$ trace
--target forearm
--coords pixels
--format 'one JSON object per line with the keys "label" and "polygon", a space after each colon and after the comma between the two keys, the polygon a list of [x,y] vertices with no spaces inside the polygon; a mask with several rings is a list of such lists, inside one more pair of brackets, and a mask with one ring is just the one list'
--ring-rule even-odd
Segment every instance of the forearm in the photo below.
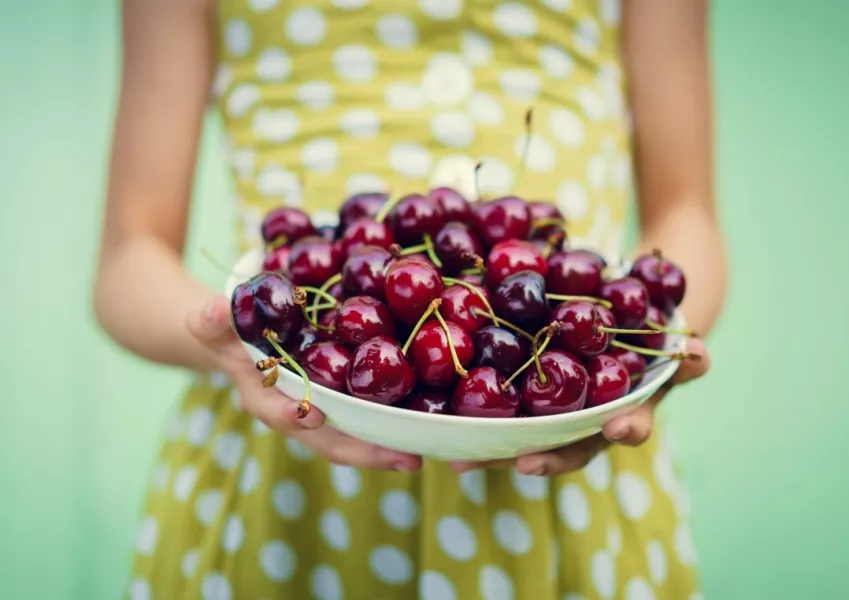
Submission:
{"label": "forearm", "polygon": [[181,263],[179,254],[153,237],[138,235],[115,247],[106,257],[101,265],[95,291],[95,309],[98,320],[106,332],[119,344],[130,351],[151,361],[205,371],[216,368],[211,353],[192,337],[185,326],[187,312],[202,305],[215,294],[190,276]]}

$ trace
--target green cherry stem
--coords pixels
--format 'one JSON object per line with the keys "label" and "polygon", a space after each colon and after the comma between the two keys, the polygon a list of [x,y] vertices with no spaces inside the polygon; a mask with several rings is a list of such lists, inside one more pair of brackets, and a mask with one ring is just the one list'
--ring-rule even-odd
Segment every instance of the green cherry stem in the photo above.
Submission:
{"label": "green cherry stem", "polygon": [[[325,281],[318,289],[322,292],[327,293],[328,290],[342,279],[342,274],[341,272],[332,276]],[[316,306],[318,305],[319,299],[320,294],[316,294],[313,300],[313,305],[310,310],[316,310]],[[334,297],[334,306],[336,305],[336,301]]]}
{"label": "green cherry stem", "polygon": [[463,378],[468,377],[468,373],[462,365],[457,354],[456,350],[450,331],[449,327],[437,308],[432,312],[440,323],[445,333],[447,339],[447,343],[454,363],[456,373]]}
{"label": "green cherry stem", "polygon": [[378,211],[374,217],[377,222],[383,222],[389,213],[400,201],[403,197],[402,195],[398,195],[393,198],[391,197],[387,199]]}
{"label": "green cherry stem", "polygon": [[433,263],[437,268],[442,268],[443,264],[437,255],[434,246],[433,241],[430,234],[426,233],[423,235],[425,250],[428,256]]}
{"label": "green cherry stem", "polygon": [[497,327],[498,323],[491,306],[482,290],[476,286],[468,282],[462,280],[449,277],[443,277],[443,281],[450,286],[451,285],[458,285],[464,287],[476,295],[481,300],[488,312],[488,316],[492,319],[493,324]]}
{"label": "green cherry stem", "polygon": [[320,296],[329,302],[336,304],[337,300],[325,290],[324,290],[310,286],[306,286],[300,285],[295,288],[294,292],[295,298],[295,302],[297,303],[298,294],[297,290],[300,289],[307,293],[311,293]]}
{"label": "green cherry stem", "polygon": [[660,360],[650,365],[641,371],[631,374],[630,377],[631,381],[635,381],[641,378],[652,371],[665,366],[672,362],[676,362],[676,359],[670,358],[664,360]]}
{"label": "green cherry stem", "polygon": [[612,303],[603,299],[590,296],[553,294],[549,293],[545,297],[551,300],[562,301],[584,301],[599,304],[609,309],[612,308]]}
{"label": "green cherry stem", "polygon": [[525,115],[525,136],[523,149],[521,158],[521,162],[519,166],[519,171],[513,187],[515,191],[517,189],[521,181],[525,172],[529,153],[532,136],[532,118],[533,108],[529,108]]}
{"label": "green cherry stem", "polygon": [[479,178],[479,172],[483,165],[483,162],[477,162],[474,168],[474,186],[476,197],[476,203],[482,200],[480,191]]}
{"label": "green cherry stem", "polygon": [[513,324],[497,316],[493,313],[487,313],[475,307],[471,307],[470,312],[476,315],[490,318],[498,325],[508,328],[530,340],[534,339],[533,335]]}
{"label": "green cherry stem", "polygon": [[[554,334],[554,328],[547,326],[539,330],[533,340],[532,356],[511,375],[500,388],[505,392],[516,378],[529,367],[533,364],[536,365],[540,378],[541,383],[547,383],[547,378],[542,370],[539,360],[539,356],[543,353],[550,342]],[[537,347],[539,336],[544,332],[546,337],[541,344]]]}
{"label": "green cherry stem", "polygon": [[612,328],[604,326],[598,326],[593,328],[596,332],[629,335],[653,335],[662,333],[661,331],[653,330],[629,329]]}
{"label": "green cherry stem", "polygon": [[267,329],[263,332],[264,336],[272,346],[291,367],[300,375],[304,382],[305,386],[304,396],[298,406],[298,418],[303,419],[311,411],[311,384],[310,379],[298,363],[281,347],[278,335],[273,330]]}
{"label": "green cherry stem", "polygon": [[690,337],[694,337],[697,335],[694,331],[687,329],[678,329],[666,327],[658,323],[651,320],[647,320],[646,325],[650,328],[660,333],[666,333],[685,336]]}
{"label": "green cherry stem", "polygon": [[322,304],[314,304],[305,310],[309,311],[308,312],[312,313],[323,310],[335,308],[339,304],[335,303],[324,303]]}
{"label": "green cherry stem", "polygon": [[701,356],[695,353],[683,352],[670,352],[650,349],[632,345],[614,339],[609,343],[613,346],[632,351],[636,353],[650,356],[663,357],[667,357],[676,360],[683,360],[687,359],[696,360],[701,360]]}
{"label": "green cherry stem", "polygon": [[436,298],[431,301],[428,307],[422,315],[414,327],[404,345],[402,348],[402,354],[406,355],[409,348],[413,340],[420,329],[433,312],[438,309],[441,303],[441,298]]}

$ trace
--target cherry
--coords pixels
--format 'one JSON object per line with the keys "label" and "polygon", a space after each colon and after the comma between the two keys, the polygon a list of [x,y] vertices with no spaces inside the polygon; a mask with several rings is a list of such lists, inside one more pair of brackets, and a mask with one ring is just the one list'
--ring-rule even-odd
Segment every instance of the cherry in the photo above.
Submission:
{"label": "cherry", "polygon": [[408,362],[397,342],[389,336],[376,336],[362,344],[354,351],[348,364],[346,379],[347,390],[355,397],[384,405],[395,404],[407,396],[413,388],[416,382],[415,372]]}
{"label": "cherry", "polygon": [[509,322],[520,327],[535,331],[547,322],[550,312],[550,308],[545,293],[544,277],[536,271],[520,271],[505,278],[493,293],[492,305],[497,315]]}
{"label": "cherry", "polygon": [[462,281],[478,286],[482,286],[483,282],[483,278],[482,274],[478,273],[473,273],[462,273],[458,275],[456,279]]}
{"label": "cherry", "polygon": [[421,389],[412,393],[404,403],[404,407],[410,410],[435,414],[451,414],[450,400],[445,390]]}
{"label": "cherry", "polygon": [[594,304],[586,301],[566,301],[558,305],[552,313],[551,320],[561,322],[559,332],[555,334],[552,341],[554,345],[582,357],[591,357],[602,353],[607,349],[610,341],[608,333],[601,331],[604,324]]}
{"label": "cherry", "polygon": [[[666,333],[658,333],[651,335],[646,335],[642,334],[623,336],[623,340],[631,344],[645,348],[656,350],[662,350],[666,344]],[[646,321],[650,328],[665,328],[667,322],[663,313],[657,306],[649,305]]]}
{"label": "cherry", "polygon": [[283,347],[295,360],[301,361],[303,353],[310,346],[321,340],[319,332],[316,328],[308,324],[304,324],[304,326],[296,332],[291,335]]}
{"label": "cherry", "polygon": [[317,234],[329,241],[334,241],[337,236],[337,231],[335,226],[329,225],[321,225],[316,227]]}
{"label": "cherry", "polygon": [[353,250],[365,246],[377,246],[388,250],[396,242],[390,228],[386,223],[377,221],[370,217],[364,217],[352,222],[345,230],[340,239],[340,250],[343,258],[349,257]]}
{"label": "cherry", "polygon": [[308,236],[301,239],[292,246],[290,254],[288,267],[293,281],[298,285],[315,286],[320,286],[339,271],[340,263],[340,256],[337,248],[330,242],[319,236]]}
{"label": "cherry", "polygon": [[375,336],[382,335],[390,337],[395,336],[395,323],[387,306],[375,298],[368,296],[354,296],[347,299],[338,310],[335,320],[335,336],[340,341],[351,346],[359,345]]}
{"label": "cherry", "polygon": [[490,289],[494,289],[508,276],[521,271],[535,271],[544,277],[548,270],[548,264],[540,251],[533,243],[523,240],[509,240],[495,244],[490,251],[487,261],[485,275],[485,282]]}
{"label": "cherry", "polygon": [[507,385],[505,390],[503,387],[507,379],[492,367],[483,366],[472,369],[466,378],[461,379],[454,391],[451,400],[451,406],[454,413],[461,416],[495,418],[509,418],[519,416],[519,408],[520,400],[518,391],[511,385]]}
{"label": "cherry", "polygon": [[446,223],[439,231],[434,238],[434,250],[443,264],[443,271],[449,275],[456,274],[465,269],[474,267],[477,259],[483,255],[484,249],[477,235],[468,224],[454,221]]}
{"label": "cherry", "polygon": [[408,324],[414,324],[425,311],[433,299],[440,298],[444,290],[444,284],[436,268],[429,262],[417,258],[406,257],[393,261],[387,268],[384,290],[388,304],[394,315],[400,320]]}
{"label": "cherry", "polygon": [[302,357],[303,367],[311,381],[339,392],[345,391],[347,367],[351,357],[351,351],[338,342],[324,341],[313,344],[303,352]]}
{"label": "cherry", "polygon": [[611,310],[620,328],[638,329],[644,326],[648,312],[649,301],[647,289],[640,280],[629,276],[603,282],[598,295],[612,304]]}
{"label": "cherry", "polygon": [[408,358],[416,372],[419,380],[432,387],[441,388],[449,387],[455,384],[458,378],[458,369],[451,351],[445,329],[447,328],[453,343],[460,369],[465,373],[464,367],[468,366],[474,357],[474,347],[470,335],[458,325],[447,321],[445,328],[439,321],[430,321],[423,324],[414,337],[407,353]]}
{"label": "cherry", "polygon": [[442,295],[441,311],[446,320],[457,324],[470,334],[474,333],[486,324],[489,319],[485,316],[491,311],[487,306],[489,300],[489,294],[483,287],[475,286],[474,291],[462,285],[457,284],[446,287]]}
{"label": "cherry", "polygon": [[288,277],[288,260],[291,248],[288,246],[280,246],[264,257],[262,269],[265,271],[273,271],[278,272]]}
{"label": "cherry", "polygon": [[327,293],[332,297],[339,303],[343,302],[345,298],[341,282],[338,282],[333,284],[327,289]]}
{"label": "cherry", "polygon": [[533,201],[528,204],[531,217],[531,226],[530,239],[546,242],[554,235],[562,235],[565,240],[565,220],[563,214],[553,203],[545,201]]}
{"label": "cherry", "polygon": [[339,210],[339,224],[337,230],[337,237],[341,236],[350,224],[359,219],[365,217],[372,217],[376,216],[380,209],[388,200],[388,194],[380,192],[371,192],[352,195],[345,200]]}
{"label": "cherry", "polygon": [[384,289],[385,281],[385,268],[393,257],[388,250],[377,246],[363,246],[354,250],[345,262],[342,268],[341,290],[346,297],[361,295],[371,296],[381,300],[385,299]]}
{"label": "cherry", "polygon": [[473,205],[475,226],[483,241],[487,246],[491,247],[500,242],[510,239],[527,239],[531,224],[531,215],[527,203],[520,198],[509,196]]}
{"label": "cherry", "polygon": [[646,286],[651,304],[656,306],[667,315],[671,315],[683,300],[686,288],[686,279],[681,269],[669,260],[664,258],[659,250],[655,250],[652,254],[648,254],[640,257],[634,262],[630,271],[630,275],[642,281]]}
{"label": "cherry", "polygon": [[481,328],[474,333],[473,340],[476,352],[475,357],[472,364],[477,367],[482,366],[491,367],[507,378],[522,366],[530,354],[530,341],[506,329],[490,325]]}
{"label": "cherry", "polygon": [[532,416],[543,416],[577,411],[584,407],[587,397],[589,375],[583,365],[571,354],[558,350],[548,350],[539,356],[539,369],[529,369],[523,379],[521,389],[521,400],[523,411]]}
{"label": "cherry", "polygon": [[611,347],[608,353],[618,360],[627,370],[631,378],[632,384],[635,384],[641,380],[643,373],[647,367],[647,362],[646,357],[634,351],[617,347]]}
{"label": "cherry", "polygon": [[631,380],[627,368],[611,354],[604,353],[587,360],[584,364],[589,376],[588,394],[586,407],[595,407],[611,402],[627,395],[630,390]]}
{"label": "cherry", "polygon": [[548,273],[546,277],[546,288],[550,293],[566,295],[595,296],[598,294],[602,281],[602,271],[605,265],[599,259],[598,255],[584,250],[572,250],[572,251],[552,253],[548,258]]}
{"label": "cherry", "polygon": [[300,239],[317,233],[308,215],[300,209],[285,206],[276,208],[267,213],[261,225],[261,233],[264,240],[267,244],[274,244],[285,243],[291,245]]}
{"label": "cherry", "polygon": [[[595,308],[601,319],[603,326],[610,328],[617,328],[617,322],[613,313],[611,310],[602,304],[595,304]],[[612,341],[612,339],[616,336],[612,333],[610,337]]]}
{"label": "cherry", "polygon": [[317,331],[319,339],[324,340],[336,340],[336,334],[335,330],[338,313],[338,309],[330,309],[319,318],[318,323],[320,326]]}
{"label": "cherry", "polygon": [[420,194],[410,194],[400,199],[390,212],[389,216],[396,239],[401,246],[408,246],[420,243],[426,235],[434,237],[445,222],[443,210],[435,203]]}
{"label": "cherry", "polygon": [[468,202],[459,192],[452,188],[443,186],[435,188],[429,191],[427,197],[430,201],[435,203],[442,211],[446,221],[453,221],[468,222],[471,220],[472,212]]}
{"label": "cherry", "polygon": [[270,349],[263,331],[269,329],[275,332],[280,340],[285,343],[289,336],[298,331],[304,322],[302,308],[294,300],[295,287],[289,279],[277,273],[264,272],[235,287],[231,300],[231,311],[236,332],[240,339],[265,351]]}

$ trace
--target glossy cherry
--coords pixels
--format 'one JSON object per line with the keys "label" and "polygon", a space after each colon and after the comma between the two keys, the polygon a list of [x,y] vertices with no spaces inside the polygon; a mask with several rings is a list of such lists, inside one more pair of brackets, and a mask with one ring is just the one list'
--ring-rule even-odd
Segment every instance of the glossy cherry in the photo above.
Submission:
{"label": "glossy cherry", "polygon": [[336,325],[336,321],[338,313],[338,309],[331,309],[322,313],[318,320],[318,324],[322,326],[317,330],[317,334],[320,340],[337,340],[335,329]]}
{"label": "glossy cherry", "polygon": [[648,313],[649,299],[646,287],[640,280],[629,276],[603,282],[598,295],[612,303],[612,312],[619,327],[627,329],[639,329],[644,326]]}
{"label": "glossy cherry", "polygon": [[626,367],[611,354],[604,353],[587,360],[584,364],[589,376],[588,394],[586,408],[603,405],[618,399],[628,394],[631,386],[630,375]]}
{"label": "glossy cherry", "polygon": [[491,247],[500,242],[510,239],[527,239],[530,231],[531,221],[531,215],[527,203],[521,198],[508,196],[493,200],[483,202],[473,205],[475,227],[486,245]]}
{"label": "glossy cherry", "polygon": [[565,234],[564,224],[565,222],[562,212],[551,202],[545,201],[534,201],[527,203],[531,217],[531,225],[530,240],[548,241],[551,236],[557,234]]}
{"label": "glossy cherry", "polygon": [[528,359],[530,355],[530,341],[526,338],[518,335],[509,330],[491,325],[487,325],[476,331],[473,337],[475,349],[475,357],[472,364],[477,367],[482,366],[491,367],[507,378],[518,370]]}
{"label": "glossy cherry", "polygon": [[548,259],[548,270],[546,278],[546,288],[549,293],[565,295],[597,296],[602,282],[602,271],[605,265],[599,262],[599,257],[594,253],[582,250],[572,250],[564,252],[553,252]]}
{"label": "glossy cherry", "polygon": [[388,224],[384,222],[379,222],[370,217],[365,217],[353,221],[345,230],[340,239],[340,250],[343,260],[351,255],[352,251],[363,246],[377,246],[388,250],[395,242],[394,236]]}
{"label": "glossy cherry", "polygon": [[343,233],[352,222],[364,217],[374,217],[380,209],[388,200],[388,194],[380,192],[370,192],[352,195],[345,200],[339,210],[338,238]]}
{"label": "glossy cherry", "polygon": [[658,249],[654,253],[641,256],[634,263],[631,268],[630,275],[642,281],[647,289],[651,304],[657,307],[667,315],[671,315],[683,300],[686,288],[686,279],[681,269],[663,256]]}
{"label": "glossy cherry", "polygon": [[355,397],[385,405],[396,404],[410,393],[416,382],[415,372],[408,362],[397,342],[389,336],[376,336],[356,348],[349,361],[346,376],[346,388]]}
{"label": "glossy cherry", "polygon": [[482,257],[484,253],[484,248],[478,236],[470,226],[464,223],[455,221],[446,223],[439,231],[434,238],[434,250],[443,264],[443,270],[446,275],[454,275],[465,269],[475,267],[475,257]]}
{"label": "glossy cherry", "polygon": [[270,348],[263,334],[265,329],[272,329],[284,345],[289,337],[300,329],[303,323],[303,315],[301,307],[294,302],[294,285],[289,279],[277,273],[264,272],[236,286],[231,298],[231,311],[236,332],[240,339],[261,349],[267,354],[271,354]]}
{"label": "glossy cherry", "polygon": [[368,296],[354,296],[349,298],[339,307],[335,320],[335,335],[338,340],[347,345],[356,346],[378,335],[393,337],[396,331],[395,322],[387,306],[375,298]]}
{"label": "glossy cherry", "polygon": [[432,189],[428,193],[427,198],[438,206],[442,211],[446,222],[451,221],[469,222],[471,220],[472,212],[468,202],[458,191],[450,187],[443,186]]}
{"label": "glossy cherry", "polygon": [[507,240],[496,244],[491,249],[486,261],[485,282],[489,289],[494,289],[507,277],[521,271],[534,271],[545,277],[548,270],[548,265],[539,248],[529,241],[521,240]]}
{"label": "glossy cherry", "polygon": [[580,357],[589,357],[597,355],[607,350],[610,339],[609,334],[598,330],[605,325],[594,303],[583,301],[565,301],[556,306],[551,315],[551,320],[560,322],[561,326],[552,339],[552,344],[556,347],[566,350]]}
{"label": "glossy cherry", "polygon": [[[666,342],[667,335],[664,333],[641,335],[623,335],[621,340],[633,345],[654,350],[663,350]],[[667,323],[664,313],[657,306],[649,305],[646,322],[662,327],[666,327]]]}
{"label": "glossy cherry", "polygon": [[442,295],[441,313],[446,320],[457,324],[471,335],[490,321],[485,315],[489,312],[484,301],[481,297],[482,295],[489,303],[489,294],[485,288],[476,286],[477,293],[463,286],[455,284],[447,286]]}
{"label": "glossy cherry", "polygon": [[298,331],[290,335],[287,341],[283,346],[286,351],[297,361],[301,362],[303,353],[308,347],[322,340],[317,329],[311,325],[306,323]]}
{"label": "glossy cherry", "polygon": [[354,250],[345,262],[342,268],[341,288],[346,297],[361,295],[371,296],[381,300],[385,299],[384,287],[385,283],[385,270],[392,257],[389,251],[377,246],[364,246]]}
{"label": "glossy cherry", "polygon": [[646,369],[648,364],[645,356],[638,353],[632,350],[620,348],[614,346],[609,349],[608,353],[618,360],[627,370],[631,378],[631,382],[632,386],[637,384],[642,378],[642,374]]}
{"label": "glossy cherry", "polygon": [[339,303],[343,302],[345,298],[341,282],[337,282],[328,288],[327,293],[332,297]]}
{"label": "glossy cherry", "polygon": [[512,384],[503,389],[506,378],[493,368],[484,366],[472,369],[466,378],[461,379],[455,388],[451,400],[452,411],[457,415],[471,417],[500,418],[510,418],[519,416],[520,408],[520,399],[518,391]]}
{"label": "glossy cherry", "polygon": [[397,242],[403,246],[410,246],[422,242],[424,235],[435,236],[443,225],[445,221],[444,214],[438,205],[421,194],[411,194],[401,199],[391,210],[388,217]]}
{"label": "glossy cherry", "polygon": [[[415,370],[419,381],[429,386],[439,388],[446,388],[455,384],[459,377],[456,371],[454,361],[448,343],[448,337],[442,325],[437,321],[432,320],[426,322],[419,330],[414,337],[407,353],[408,359]],[[467,368],[474,357],[474,348],[471,337],[462,327],[450,322],[446,322],[460,365]]]}
{"label": "glossy cherry", "polygon": [[340,392],[346,390],[346,377],[347,369],[351,356],[351,351],[339,342],[323,341],[312,345],[303,352],[301,363],[310,380],[318,384]]}
{"label": "glossy cherry", "polygon": [[543,325],[547,323],[550,313],[550,308],[545,293],[544,277],[535,271],[522,271],[506,277],[493,293],[492,305],[497,315],[511,323],[528,331],[535,332]]}
{"label": "glossy cherry", "polygon": [[301,239],[292,246],[290,254],[288,268],[292,279],[297,285],[320,286],[339,271],[341,264],[340,257],[337,247],[332,243],[319,236],[308,236]]}
{"label": "glossy cherry", "polygon": [[435,414],[451,414],[450,400],[448,394],[445,390],[440,390],[423,388],[415,391],[405,400],[404,407],[410,410]]}
{"label": "glossy cherry", "polygon": [[317,234],[325,239],[329,241],[334,241],[337,237],[337,229],[332,225],[321,225],[316,227]]}
{"label": "glossy cherry", "polygon": [[298,208],[282,206],[274,209],[267,213],[261,225],[261,233],[265,242],[269,244],[277,244],[281,238],[285,238],[285,243],[289,245],[304,237],[317,234],[316,230],[307,214]]}
{"label": "glossy cherry", "polygon": [[288,246],[282,246],[275,249],[264,257],[262,269],[265,271],[276,271],[288,277],[288,260],[291,248]]}
{"label": "glossy cherry", "polygon": [[388,304],[394,315],[400,320],[408,324],[415,324],[425,311],[433,300],[440,297],[444,291],[444,284],[441,277],[435,267],[431,263],[415,258],[405,257],[392,262],[387,268],[384,289]]}
{"label": "glossy cherry", "polygon": [[550,350],[542,353],[539,359],[541,370],[545,377],[545,382],[535,367],[528,368],[524,375],[520,390],[523,413],[533,416],[543,416],[577,411],[583,408],[587,400],[589,377],[586,369],[574,355],[560,350]]}

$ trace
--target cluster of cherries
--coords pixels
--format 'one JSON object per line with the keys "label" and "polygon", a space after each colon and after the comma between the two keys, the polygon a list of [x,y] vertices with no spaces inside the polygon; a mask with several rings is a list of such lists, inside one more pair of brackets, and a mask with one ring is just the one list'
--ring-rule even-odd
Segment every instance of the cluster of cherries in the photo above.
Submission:
{"label": "cluster of cherries", "polygon": [[552,203],[511,196],[469,202],[453,188],[443,187],[395,198],[378,192],[350,196],[340,208],[338,226],[316,226],[302,210],[283,206],[268,212],[261,229],[267,248],[262,272],[236,287],[232,299],[232,314],[238,336],[270,357],[257,363],[265,386],[275,385],[279,364],[292,369],[305,379],[306,391],[300,406],[302,416],[310,409],[310,382],[368,401],[411,410],[467,416],[507,418],[552,415],[602,405],[626,395],[659,357],[677,361],[690,356],[664,351],[668,320],[685,295],[685,277],[679,268],[656,251],[637,258],[627,276],[615,276],[602,256],[588,250],[568,248],[563,216]]}

